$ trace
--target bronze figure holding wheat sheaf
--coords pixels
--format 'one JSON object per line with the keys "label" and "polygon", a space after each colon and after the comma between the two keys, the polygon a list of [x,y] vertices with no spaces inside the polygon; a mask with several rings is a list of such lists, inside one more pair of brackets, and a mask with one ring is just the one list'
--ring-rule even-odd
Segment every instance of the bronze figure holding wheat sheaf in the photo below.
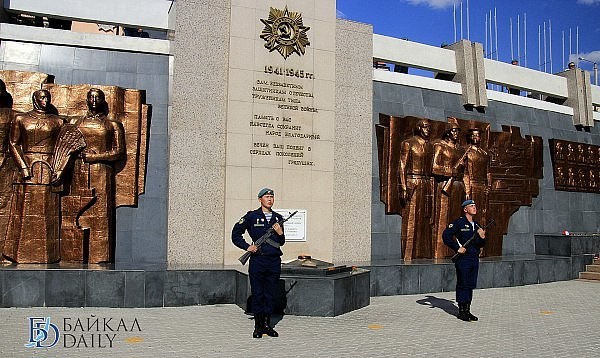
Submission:
{"label": "bronze figure holding wheat sheaf", "polygon": [[72,85],[54,85],[51,76],[38,73],[15,71],[0,71],[2,87],[12,100],[9,108],[0,108],[0,134],[2,138],[0,174],[0,250],[3,260],[16,263],[51,263],[61,261],[89,263],[106,263],[114,261],[115,241],[115,214],[117,206],[137,206],[138,195],[144,193],[146,158],[148,139],[147,133],[152,107],[146,104],[144,91],[121,88],[114,86]]}

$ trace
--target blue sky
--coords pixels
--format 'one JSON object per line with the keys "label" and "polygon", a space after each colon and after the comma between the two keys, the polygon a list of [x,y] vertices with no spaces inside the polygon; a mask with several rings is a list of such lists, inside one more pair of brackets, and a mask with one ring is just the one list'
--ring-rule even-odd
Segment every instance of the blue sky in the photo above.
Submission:
{"label": "blue sky", "polygon": [[[468,0],[469,10],[469,21],[468,38],[472,41],[482,43],[486,49],[486,35],[490,33],[489,24],[486,32],[486,18],[492,17],[492,41],[487,40],[487,51],[496,59],[495,23],[497,23],[498,60],[506,62],[511,61],[511,44],[510,25],[512,17],[512,57],[516,59],[520,53],[520,64],[531,68],[549,72],[560,72],[569,60],[577,60],[577,28],[579,32],[579,56],[600,63],[600,0]],[[455,35],[453,17],[455,12],[457,40],[461,38],[460,31],[460,0],[336,0],[337,17],[360,22],[372,24],[374,33],[400,38],[404,38],[421,43],[437,46],[453,43]],[[467,39],[467,0],[462,0],[462,38]],[[579,60],[579,67],[591,71],[593,64]],[[544,42],[544,22],[546,31],[546,41]],[[550,61],[550,46],[552,50],[552,61]],[[541,35],[538,42],[538,29]],[[564,53],[563,50],[563,32],[564,34]],[[544,56],[544,43],[546,48]]]}

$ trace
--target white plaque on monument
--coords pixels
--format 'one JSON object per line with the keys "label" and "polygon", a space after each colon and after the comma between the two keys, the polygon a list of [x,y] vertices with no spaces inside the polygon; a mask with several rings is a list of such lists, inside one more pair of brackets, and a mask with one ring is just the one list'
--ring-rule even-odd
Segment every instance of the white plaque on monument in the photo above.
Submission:
{"label": "white plaque on monument", "polygon": [[284,226],[286,242],[306,242],[306,222],[307,210],[303,209],[274,209],[274,211],[280,214],[285,218],[289,217],[295,210],[297,213],[287,221],[285,222]]}

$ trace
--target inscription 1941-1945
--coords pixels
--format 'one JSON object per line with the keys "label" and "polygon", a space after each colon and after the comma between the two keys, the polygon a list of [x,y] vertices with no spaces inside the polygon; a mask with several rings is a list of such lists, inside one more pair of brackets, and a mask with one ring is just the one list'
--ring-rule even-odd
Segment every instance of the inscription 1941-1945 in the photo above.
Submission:
{"label": "inscription 1941-1945", "polygon": [[279,66],[265,65],[264,68],[264,73],[284,76],[301,78],[314,79],[314,74],[307,71],[301,69],[285,68]]}

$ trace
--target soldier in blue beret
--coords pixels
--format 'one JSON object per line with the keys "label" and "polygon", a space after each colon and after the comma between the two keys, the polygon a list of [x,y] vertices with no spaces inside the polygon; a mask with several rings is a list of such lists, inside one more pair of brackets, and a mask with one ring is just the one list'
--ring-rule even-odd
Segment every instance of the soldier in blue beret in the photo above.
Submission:
{"label": "soldier in blue beret", "polygon": [[258,239],[272,227],[276,233],[270,238],[280,245],[284,245],[285,239],[282,222],[284,217],[272,210],[274,202],[274,190],[267,188],[262,188],[257,195],[261,206],[257,209],[247,212],[234,226],[232,232],[232,241],[238,248],[252,253],[249,262],[248,270],[252,295],[251,310],[254,314],[255,325],[253,333],[253,338],[261,338],[264,333],[272,337],[277,337],[278,333],[272,328],[270,320],[274,307],[274,298],[277,292],[281,269],[281,248],[273,246],[267,242],[258,248],[256,245],[247,243],[242,236],[247,231],[254,243]]}
{"label": "soldier in blue beret", "polygon": [[[473,294],[473,290],[476,286],[478,273],[480,248],[484,246],[485,242],[485,232],[473,218],[477,213],[477,208],[474,200],[465,200],[462,204],[464,215],[454,221],[442,232],[443,243],[461,255],[455,264],[457,278],[456,291],[456,298],[459,308],[458,318],[464,321],[478,321],[477,317],[470,313],[470,307]],[[475,234],[475,239],[466,247],[462,245],[470,239]]]}

